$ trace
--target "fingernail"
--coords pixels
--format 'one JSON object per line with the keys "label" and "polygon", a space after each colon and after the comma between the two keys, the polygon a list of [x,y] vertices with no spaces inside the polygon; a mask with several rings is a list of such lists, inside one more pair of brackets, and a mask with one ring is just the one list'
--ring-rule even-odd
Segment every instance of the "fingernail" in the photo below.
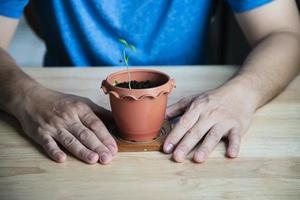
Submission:
{"label": "fingernail", "polygon": [[166,148],[166,153],[171,153],[174,147],[174,145],[170,143],[169,143]]}
{"label": "fingernail", "polygon": [[100,158],[100,160],[102,163],[106,163],[109,159],[109,158],[107,154],[108,153],[103,153]]}
{"label": "fingernail", "polygon": [[204,157],[205,157],[204,153],[200,151],[200,152],[197,153],[195,157],[195,161],[198,162],[203,162],[204,161]]}
{"label": "fingernail", "polygon": [[91,161],[93,161],[97,159],[97,154],[95,153],[91,153],[88,155],[88,159]]}

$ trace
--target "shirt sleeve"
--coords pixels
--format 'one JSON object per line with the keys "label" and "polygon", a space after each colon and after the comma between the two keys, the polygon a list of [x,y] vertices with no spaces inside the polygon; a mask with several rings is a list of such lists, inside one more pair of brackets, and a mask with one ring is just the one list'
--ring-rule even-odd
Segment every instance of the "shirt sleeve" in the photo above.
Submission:
{"label": "shirt sleeve", "polygon": [[239,13],[248,11],[264,5],[273,1],[274,0],[227,0],[227,1],[234,12]]}
{"label": "shirt sleeve", "polygon": [[4,16],[18,19],[22,15],[24,8],[27,4],[29,0],[0,0],[0,15]]}

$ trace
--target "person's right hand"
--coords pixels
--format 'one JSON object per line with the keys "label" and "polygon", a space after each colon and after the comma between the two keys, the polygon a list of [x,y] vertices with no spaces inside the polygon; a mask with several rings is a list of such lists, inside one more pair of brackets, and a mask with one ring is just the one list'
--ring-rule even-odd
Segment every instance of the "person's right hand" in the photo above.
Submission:
{"label": "person's right hand", "polygon": [[115,141],[108,131],[103,122],[113,120],[110,111],[98,106],[89,99],[73,95],[58,92],[38,86],[33,89],[27,91],[23,98],[18,101],[15,112],[15,116],[20,122],[26,134],[43,147],[49,156],[55,161],[60,162],[64,162],[67,156],[60,148],[57,143],[61,144],[64,148],[81,160],[87,163],[92,164],[98,161],[103,164],[110,163],[117,150],[117,145]]}

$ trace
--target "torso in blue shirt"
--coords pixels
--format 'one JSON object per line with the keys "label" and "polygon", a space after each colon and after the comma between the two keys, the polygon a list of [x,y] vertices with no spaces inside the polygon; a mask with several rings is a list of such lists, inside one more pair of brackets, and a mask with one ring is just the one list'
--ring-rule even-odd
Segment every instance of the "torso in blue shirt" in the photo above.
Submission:
{"label": "torso in blue shirt", "polygon": [[[35,9],[42,29],[44,39],[47,47],[47,51],[45,57],[45,65],[52,66],[60,66],[64,65],[73,66],[93,66],[116,65],[125,65],[119,61],[122,57],[122,46],[117,38],[123,38],[135,46],[137,50],[136,52],[128,52],[130,59],[129,61],[130,65],[162,65],[199,64],[203,63],[203,49],[205,38],[205,32],[210,16],[212,4],[213,0],[95,0],[34,0]],[[244,0],[240,1],[234,0],[228,0],[237,11],[243,11],[270,1],[271,0]],[[0,15],[1,13],[1,2],[8,0],[0,0]]]}
{"label": "torso in blue shirt", "polygon": [[[37,0],[36,6],[45,35],[47,47],[47,52],[45,58],[45,65],[79,65],[83,66],[102,65],[125,65],[119,61],[122,57],[122,45],[119,43],[118,38],[124,38],[136,47],[136,52],[128,52],[130,65],[158,65],[181,64],[196,64],[202,62],[202,49],[206,27],[210,11],[211,0],[193,1],[173,0],[175,1],[157,0],[148,0],[144,1],[138,0],[72,0],[46,0]],[[38,9],[47,7],[49,9]]]}

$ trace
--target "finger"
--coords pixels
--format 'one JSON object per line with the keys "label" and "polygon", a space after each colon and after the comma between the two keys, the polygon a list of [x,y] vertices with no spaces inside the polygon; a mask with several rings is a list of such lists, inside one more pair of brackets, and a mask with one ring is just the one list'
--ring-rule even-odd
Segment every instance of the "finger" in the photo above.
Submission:
{"label": "finger", "polygon": [[98,139],[99,140],[105,145],[105,147],[109,149],[112,155],[114,155],[117,153],[118,149],[117,145],[115,141],[109,132],[106,127],[100,119],[91,111],[89,112],[88,112],[83,115],[79,114],[80,119],[82,123],[92,131],[93,131]]}
{"label": "finger", "polygon": [[179,162],[183,162],[188,154],[197,144],[209,130],[216,122],[212,119],[204,118],[204,119],[200,116],[198,120],[193,127],[189,130],[188,131],[182,140],[177,146],[174,152],[173,157],[175,161]]}
{"label": "finger", "polygon": [[51,158],[55,161],[61,163],[65,161],[67,157],[65,153],[60,149],[55,141],[50,135],[44,134],[41,138],[40,142],[39,142],[40,144]]}
{"label": "finger", "polygon": [[189,107],[192,102],[192,101],[196,95],[194,95],[189,97],[183,98],[179,101],[178,102],[171,105],[167,107],[166,113],[165,116],[166,119],[170,119],[178,116],[183,114],[188,107]]}
{"label": "finger", "polygon": [[109,149],[100,141],[94,133],[83,125],[79,120],[77,121],[76,121],[68,126],[68,130],[85,146],[91,150],[98,153],[100,159],[99,160],[102,164],[106,164],[110,162],[112,159],[112,154],[111,154]]}
{"label": "finger", "polygon": [[231,129],[228,135],[228,140],[229,142],[227,150],[227,156],[231,158],[236,158],[238,156],[240,148],[241,140],[241,136],[240,131],[236,128],[232,128],[234,129]]}
{"label": "finger", "polygon": [[189,129],[191,129],[194,124],[195,124],[199,117],[200,111],[199,109],[190,109],[186,111],[186,112],[180,119],[176,124],[167,137],[164,143],[164,144],[163,148],[165,153],[171,153],[176,145],[181,139]]}
{"label": "finger", "polygon": [[55,139],[59,142],[69,151],[78,158],[87,163],[92,164],[96,163],[98,160],[99,159],[98,154],[88,149],[77,140],[68,130],[64,129],[60,129],[57,134],[54,134],[54,139]]}
{"label": "finger", "polygon": [[200,146],[196,151],[194,155],[194,161],[200,163],[204,162],[205,160],[208,156],[213,150],[220,141],[223,136],[231,129],[231,126],[227,125],[217,124],[211,128],[205,137],[205,138]]}

